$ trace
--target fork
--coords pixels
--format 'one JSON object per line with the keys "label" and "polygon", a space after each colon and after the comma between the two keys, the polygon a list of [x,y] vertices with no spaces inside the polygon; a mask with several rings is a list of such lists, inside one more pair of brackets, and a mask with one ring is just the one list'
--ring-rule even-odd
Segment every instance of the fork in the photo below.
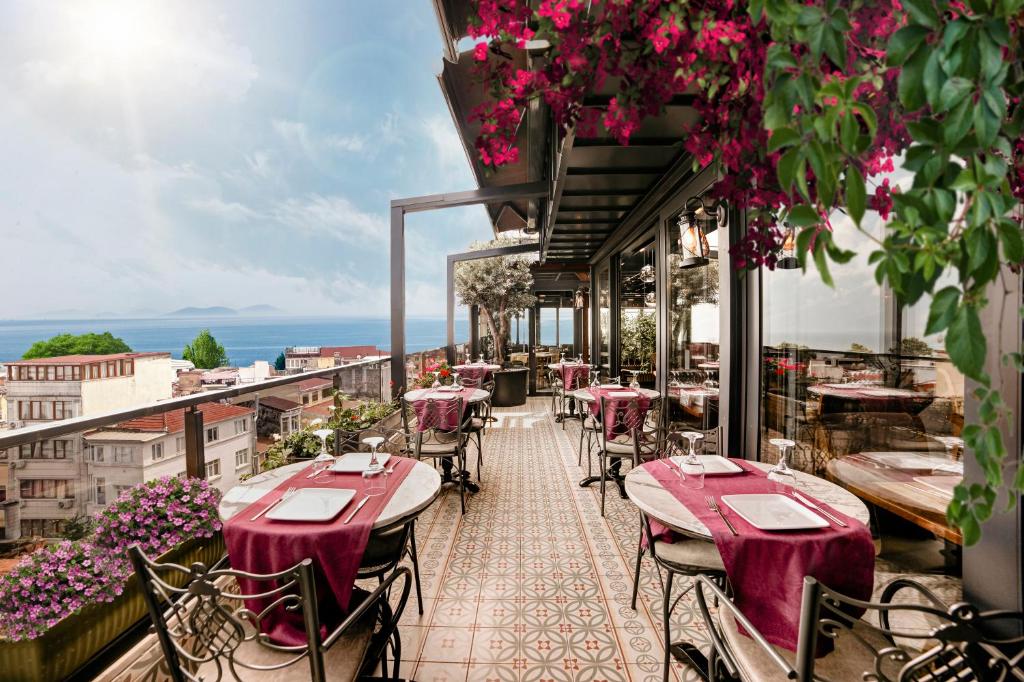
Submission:
{"label": "fork", "polygon": [[294,495],[297,490],[295,487],[289,487],[282,496],[281,498],[269,505],[261,511],[251,517],[250,521],[256,521],[261,517],[280,503]]}
{"label": "fork", "polygon": [[713,496],[707,496],[706,501],[709,509],[717,513],[726,524],[730,530],[733,536],[738,536],[739,534],[727,517],[726,517]]}

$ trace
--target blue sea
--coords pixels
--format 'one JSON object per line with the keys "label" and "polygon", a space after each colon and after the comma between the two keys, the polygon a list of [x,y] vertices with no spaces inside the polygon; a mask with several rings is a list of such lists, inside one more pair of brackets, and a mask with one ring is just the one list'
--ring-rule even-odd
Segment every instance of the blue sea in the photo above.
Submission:
{"label": "blue sea", "polygon": [[[384,350],[390,349],[390,323],[389,319],[318,317],[213,317],[191,318],[165,317],[148,319],[28,320],[0,321],[0,363],[17,359],[36,341],[64,333],[110,332],[138,352],[165,351],[179,359],[185,345],[202,329],[208,329],[225,348],[232,366],[248,366],[258,359],[272,362],[288,346],[322,346],[374,345]],[[406,351],[411,352],[443,347],[446,342],[445,319],[409,318],[406,322]],[[466,342],[469,338],[468,320],[456,320],[456,342]],[[554,343],[554,320],[542,320],[542,342]],[[571,320],[562,319],[560,327],[562,341],[572,338]]]}

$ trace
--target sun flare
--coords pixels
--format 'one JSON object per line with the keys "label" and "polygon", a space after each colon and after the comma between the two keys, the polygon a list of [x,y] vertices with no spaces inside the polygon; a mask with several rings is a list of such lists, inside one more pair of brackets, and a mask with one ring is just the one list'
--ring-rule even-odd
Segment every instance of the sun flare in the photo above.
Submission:
{"label": "sun flare", "polygon": [[83,48],[91,55],[127,64],[136,59],[145,58],[147,54],[161,47],[167,41],[166,25],[153,3],[137,2],[118,0],[99,0],[76,6],[73,19],[74,27]]}

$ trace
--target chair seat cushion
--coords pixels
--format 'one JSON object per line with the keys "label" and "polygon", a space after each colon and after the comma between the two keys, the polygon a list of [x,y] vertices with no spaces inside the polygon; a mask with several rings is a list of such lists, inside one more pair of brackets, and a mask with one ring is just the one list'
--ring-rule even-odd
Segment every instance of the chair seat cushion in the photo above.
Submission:
{"label": "chair seat cushion", "polygon": [[[632,456],[634,452],[633,441],[622,441],[614,440],[607,442],[605,449],[606,453],[615,456]],[[652,454],[656,449],[656,444],[641,444],[640,449],[640,454]]]}
{"label": "chair seat cushion", "polygon": [[[841,627],[835,640],[835,649],[824,657],[816,659],[814,667],[815,678],[833,681],[858,680],[865,679],[864,675],[875,671],[876,660],[872,649],[880,650],[891,645],[876,629],[859,622],[852,631]],[[719,623],[728,648],[732,652],[742,679],[747,680],[763,680],[784,679],[784,674],[765,650],[746,634],[741,633],[731,611],[721,608],[719,614]],[[772,648],[793,667],[795,659],[795,653],[779,647]],[[892,673],[891,666],[884,666],[888,671]]]}
{"label": "chair seat cushion", "polygon": [[[357,680],[374,631],[376,609],[371,608],[362,618],[351,626],[324,654],[324,665],[330,680],[348,681]],[[295,658],[296,654],[277,652],[252,640],[242,644],[235,652],[236,671],[241,680],[264,680],[276,682],[307,682],[311,679],[308,658],[304,658],[296,663],[280,669],[267,671],[249,669],[237,664],[242,661],[249,665],[266,666],[284,663]],[[196,674],[198,678],[209,680],[219,679],[216,661],[211,661],[200,666]],[[351,599],[353,608],[369,594],[358,589]],[[225,659],[220,664],[225,667],[222,679],[229,680],[234,679]]]}
{"label": "chair seat cushion", "polygon": [[583,421],[583,428],[589,430],[598,431],[600,427],[600,422],[592,415],[587,415]]}
{"label": "chair seat cushion", "polygon": [[483,430],[485,426],[485,421],[480,418],[474,417],[463,424],[463,432],[474,432]]}
{"label": "chair seat cushion", "polygon": [[452,443],[434,443],[422,444],[419,449],[419,455],[424,456],[454,455],[456,451],[456,445],[453,441]]}
{"label": "chair seat cushion", "polygon": [[694,539],[677,538],[675,542],[669,543],[655,540],[654,551],[658,559],[682,566],[694,567],[717,571],[725,571],[723,562],[716,546],[713,542]]}

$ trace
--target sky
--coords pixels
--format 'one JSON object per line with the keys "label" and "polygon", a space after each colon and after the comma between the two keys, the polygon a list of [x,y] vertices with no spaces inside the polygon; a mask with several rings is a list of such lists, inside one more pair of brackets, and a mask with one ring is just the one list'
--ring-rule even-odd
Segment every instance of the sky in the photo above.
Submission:
{"label": "sky", "polygon": [[[134,0],[11,1],[0,4],[0,197],[0,229],[5,287],[0,319],[111,312],[144,317],[188,306],[242,306],[269,304],[295,314],[388,317],[388,208],[391,198],[474,188],[475,182],[437,81],[443,51],[433,9],[427,0],[158,2]],[[409,315],[444,316],[444,256],[492,235],[482,207],[471,207],[407,216],[407,297]]]}

